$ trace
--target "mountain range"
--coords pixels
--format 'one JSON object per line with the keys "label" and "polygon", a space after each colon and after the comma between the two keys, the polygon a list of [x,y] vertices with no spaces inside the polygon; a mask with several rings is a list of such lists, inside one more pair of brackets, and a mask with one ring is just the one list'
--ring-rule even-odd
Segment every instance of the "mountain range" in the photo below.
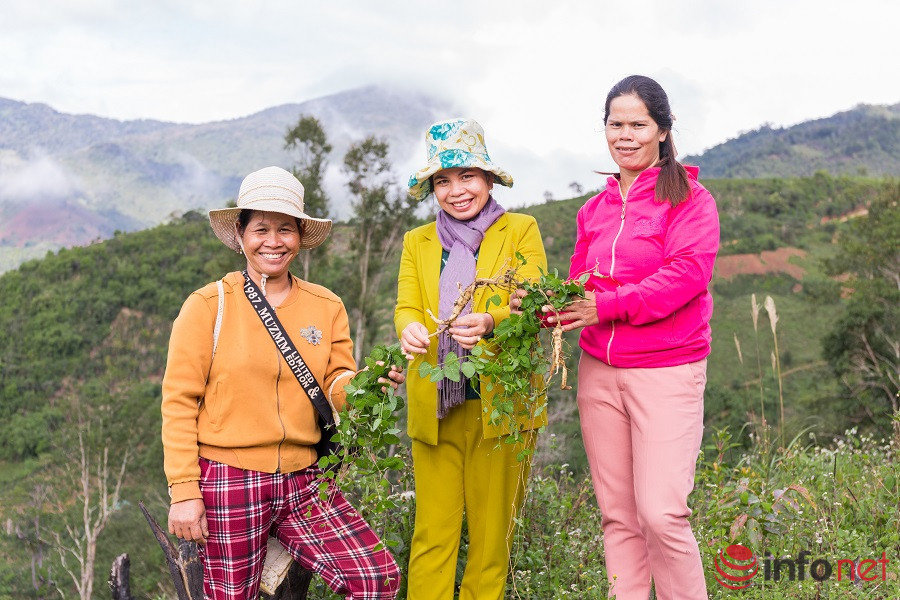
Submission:
{"label": "mountain range", "polygon": [[[46,105],[0,99],[0,272],[53,250],[108,238],[118,231],[132,231],[149,227],[190,210],[221,206],[234,195],[244,174],[266,165],[291,165],[295,160],[283,147],[284,134],[305,113],[319,118],[334,148],[324,183],[332,198],[332,217],[345,218],[351,213],[340,170],[342,157],[350,144],[374,133],[388,140],[395,172],[405,175],[421,160],[423,126],[452,113],[452,106],[433,97],[370,86],[307,101],[273,107],[242,118],[201,124],[182,124],[148,120],[121,121],[94,116],[63,114]],[[859,106],[834,116],[780,129],[765,126],[714,147],[699,156],[687,156],[684,162],[700,165],[705,177],[776,177],[809,175],[821,169],[836,174],[897,175],[900,171],[900,103],[892,106]],[[558,168],[523,149],[503,149],[517,161],[517,172],[537,171],[549,177]],[[528,204],[539,201],[540,190],[520,188],[516,198]]]}
{"label": "mountain range", "polygon": [[132,231],[155,225],[188,210],[222,206],[236,194],[241,180],[249,171],[269,165],[289,166],[296,160],[284,148],[284,134],[304,113],[318,117],[333,147],[325,186],[332,192],[334,217],[348,217],[346,194],[340,194],[340,162],[350,144],[374,133],[389,141],[394,166],[410,164],[413,147],[421,154],[424,127],[447,114],[448,107],[433,98],[371,86],[301,103],[277,106],[239,119],[200,124],[179,124],[148,120],[126,121],[60,113],[47,106],[0,99],[0,272],[48,251],[107,238],[117,231]]}

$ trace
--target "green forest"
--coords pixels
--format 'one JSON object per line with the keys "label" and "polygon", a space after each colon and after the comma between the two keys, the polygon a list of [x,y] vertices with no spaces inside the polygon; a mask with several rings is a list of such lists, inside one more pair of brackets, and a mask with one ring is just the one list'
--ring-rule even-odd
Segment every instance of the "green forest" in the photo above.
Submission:
{"label": "green forest", "polygon": [[[900,598],[900,488],[896,458],[900,443],[897,385],[900,293],[900,182],[891,179],[817,173],[811,177],[702,180],[718,201],[723,239],[714,282],[713,346],[705,404],[706,432],[690,517],[704,552],[712,598],[733,597],[712,578],[715,552],[734,542],[748,546],[760,555],[789,556],[805,549],[818,558],[890,559],[884,580],[817,580],[764,582],[743,592],[746,598]],[[174,598],[162,554],[137,507],[140,501],[162,522],[168,509],[160,439],[160,390],[171,324],[187,294],[243,264],[213,236],[205,214],[190,212],[168,224],[34,259],[0,276],[0,496],[3,520],[0,540],[0,599],[77,597],[87,586],[79,571],[80,549],[96,533],[96,560],[91,574],[94,598],[108,598],[109,567],[116,556],[128,553],[135,598]],[[551,392],[548,427],[541,434],[524,514],[518,524],[508,598],[606,598],[606,587],[598,513],[587,473],[573,389]],[[356,242],[362,233],[379,228],[381,240],[417,224],[403,199],[381,198],[394,206],[377,224],[353,219],[337,224],[325,249],[295,263],[296,274],[328,287],[343,298],[353,320],[363,320],[362,355],[375,344],[395,341],[392,322],[399,251],[372,256],[371,272],[361,272]],[[575,215],[589,195],[511,210],[533,214],[540,225],[551,268],[565,274],[574,243]],[[390,515],[379,514],[366,492],[372,482],[360,480],[356,502],[381,530],[400,540],[399,563],[410,535],[413,507],[408,503]],[[567,341],[571,382],[577,369],[577,336]],[[410,473],[400,473],[392,484],[397,495],[412,488]],[[376,292],[364,298],[358,282],[370,276]],[[329,597],[319,581],[311,597]]]}

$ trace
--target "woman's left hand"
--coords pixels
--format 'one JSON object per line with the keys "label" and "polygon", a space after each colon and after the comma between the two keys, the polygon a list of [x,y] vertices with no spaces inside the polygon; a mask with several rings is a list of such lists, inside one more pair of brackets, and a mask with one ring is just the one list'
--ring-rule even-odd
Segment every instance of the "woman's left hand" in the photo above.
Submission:
{"label": "woman's left hand", "polygon": [[527,295],[527,291],[525,289],[519,288],[511,292],[509,301],[511,314],[517,314],[522,315],[521,310],[522,299]]}
{"label": "woman's left hand", "polygon": [[[379,383],[389,384],[395,391],[405,380],[405,375],[401,366],[396,365],[392,365],[387,378],[382,377],[378,379]],[[382,392],[387,392],[386,386],[382,388]],[[379,361],[378,364],[384,364]]]}
{"label": "woman's left hand", "polygon": [[448,331],[453,339],[459,343],[461,347],[467,350],[471,350],[482,338],[493,330],[494,326],[494,321],[492,316],[488,313],[471,313],[460,317],[455,320],[453,326]]}
{"label": "woman's left hand", "polygon": [[557,315],[550,314],[546,320],[552,326],[556,324],[557,320],[563,322],[562,329],[568,331],[587,326],[597,324],[599,320],[597,312],[595,292],[591,291],[587,291],[584,298],[571,303],[562,311]]}

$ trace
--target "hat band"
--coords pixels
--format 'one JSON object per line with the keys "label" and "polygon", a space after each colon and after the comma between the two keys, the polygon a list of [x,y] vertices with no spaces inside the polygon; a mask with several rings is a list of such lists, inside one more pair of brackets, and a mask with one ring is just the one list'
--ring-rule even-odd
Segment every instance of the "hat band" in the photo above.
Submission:
{"label": "hat band", "polygon": [[[302,205],[303,199],[303,194],[294,189],[288,187],[270,184],[261,185],[241,191],[238,199],[239,203],[245,197],[258,190],[269,189],[273,188],[283,190],[288,192],[299,200]],[[276,196],[272,195],[264,199],[282,199],[281,195]]]}
{"label": "hat band", "polygon": [[[242,205],[237,207],[238,209],[257,210],[267,212],[279,212],[287,214],[291,214],[296,211],[300,215],[291,215],[299,217],[305,214],[300,206],[288,199],[266,196],[257,198],[245,199]],[[264,208],[254,208],[260,205],[264,205]],[[281,209],[275,207],[275,205],[282,205]]]}

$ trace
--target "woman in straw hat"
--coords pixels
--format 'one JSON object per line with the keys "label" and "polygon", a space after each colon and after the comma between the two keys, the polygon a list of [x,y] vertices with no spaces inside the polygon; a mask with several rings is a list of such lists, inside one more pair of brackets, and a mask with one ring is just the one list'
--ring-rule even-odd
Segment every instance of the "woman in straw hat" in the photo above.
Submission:
{"label": "woman in straw hat", "polygon": [[[482,383],[460,376],[458,384],[447,378],[436,383],[418,376],[418,363],[441,364],[450,351],[461,357],[492,332],[496,324],[509,316],[508,295],[504,291],[479,289],[449,332],[431,340],[437,326],[427,311],[446,319],[462,288],[478,277],[493,277],[503,266],[517,263],[516,253],[524,256],[527,262],[518,273],[524,277],[538,277],[541,269],[546,270],[546,257],[536,221],[530,216],[505,212],[490,194],[495,183],[511,188],[514,179],[489,158],[481,126],[473,120],[455,119],[433,124],[426,133],[427,164],[409,180],[409,194],[420,201],[433,193],[440,210],[435,221],[405,233],[394,322],[404,351],[411,360],[408,383],[408,433],[412,440],[416,498],[416,514],[408,576],[409,600],[453,599],[457,560],[464,513],[467,521],[469,542],[465,570],[459,591],[460,600],[490,600],[504,598],[515,513],[521,504],[530,464],[516,459],[521,446],[503,443],[500,430],[483,416],[492,399]],[[545,415],[521,423],[524,430],[533,430],[547,423]],[[488,308],[487,299],[497,293],[502,297],[501,305]],[[527,435],[527,446],[534,447],[534,435]]]}
{"label": "woman in straw hat", "polygon": [[[237,207],[209,211],[213,231],[227,247],[246,256],[246,267],[189,295],[173,325],[162,393],[164,463],[171,494],[169,529],[175,536],[200,543],[204,569],[204,597],[219,599],[256,599],[269,535],[277,538],[301,565],[320,574],[332,589],[354,599],[394,599],[399,587],[399,569],[374,532],[335,488],[324,501],[319,498],[316,444],[322,435],[311,398],[324,395],[335,412],[345,403],[344,386],[356,372],[346,311],[340,299],[327,289],[296,278],[288,270],[299,250],[320,245],[331,230],[330,220],[313,218],[303,213],[303,187],[292,174],[275,166],[250,173],[241,184]],[[307,377],[295,376],[299,360],[284,350],[287,338],[308,368]],[[394,388],[405,379],[400,371],[393,370],[390,383]]]}

